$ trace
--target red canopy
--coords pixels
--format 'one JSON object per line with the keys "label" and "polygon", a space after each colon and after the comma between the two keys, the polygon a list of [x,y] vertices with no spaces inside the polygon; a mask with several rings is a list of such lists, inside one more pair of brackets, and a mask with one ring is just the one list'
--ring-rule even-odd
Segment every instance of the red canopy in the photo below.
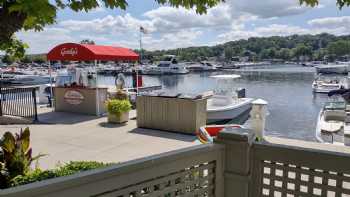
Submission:
{"label": "red canopy", "polygon": [[57,46],[52,49],[47,55],[47,60],[54,60],[83,61],[101,60],[110,61],[115,61],[120,60],[135,61],[139,60],[139,55],[131,50],[126,48],[109,46],[93,45],[83,44],[69,43],[65,43]]}

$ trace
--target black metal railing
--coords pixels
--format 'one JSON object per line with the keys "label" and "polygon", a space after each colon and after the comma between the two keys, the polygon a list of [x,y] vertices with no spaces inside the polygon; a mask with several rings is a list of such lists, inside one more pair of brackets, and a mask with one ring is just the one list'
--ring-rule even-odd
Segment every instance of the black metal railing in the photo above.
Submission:
{"label": "black metal railing", "polygon": [[36,92],[36,88],[32,87],[24,88],[8,88],[0,87],[0,116],[7,115],[22,117],[26,118],[30,118],[36,121],[38,120],[37,109]]}

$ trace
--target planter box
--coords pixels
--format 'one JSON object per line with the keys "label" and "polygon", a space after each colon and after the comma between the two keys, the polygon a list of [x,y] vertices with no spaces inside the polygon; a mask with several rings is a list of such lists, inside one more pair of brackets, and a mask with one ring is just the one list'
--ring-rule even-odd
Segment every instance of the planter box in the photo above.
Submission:
{"label": "planter box", "polygon": [[123,113],[119,116],[116,116],[118,115],[108,113],[108,122],[111,123],[124,123],[129,121],[129,112],[125,112]]}

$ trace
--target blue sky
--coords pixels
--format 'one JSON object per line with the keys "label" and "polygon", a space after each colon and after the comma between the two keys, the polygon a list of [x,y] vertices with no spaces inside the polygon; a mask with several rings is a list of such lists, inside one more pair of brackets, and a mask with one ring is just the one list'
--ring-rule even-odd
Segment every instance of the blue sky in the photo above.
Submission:
{"label": "blue sky", "polygon": [[284,36],[295,34],[316,34],[325,32],[337,35],[349,34],[350,24],[350,8],[344,8],[340,11],[335,5],[335,0],[321,0],[319,7],[311,8],[299,5],[299,0],[229,0],[209,10],[206,15],[197,15],[194,10],[187,10],[183,8],[173,8],[165,5],[161,6],[152,0],[143,1],[137,0],[128,0],[129,6],[125,11],[120,9],[110,10],[102,7],[87,13],[83,12],[77,13],[67,10],[59,10],[56,24],[45,28],[43,32],[17,32],[18,37],[29,44],[28,53],[45,53],[57,44],[68,42],[78,42],[83,39],[92,39],[98,44],[123,46],[137,49],[139,45],[139,27],[143,26],[148,32],[143,38],[144,48],[150,50],[175,48],[192,46],[213,45],[233,40],[244,39],[254,36],[261,37],[277,35]]}

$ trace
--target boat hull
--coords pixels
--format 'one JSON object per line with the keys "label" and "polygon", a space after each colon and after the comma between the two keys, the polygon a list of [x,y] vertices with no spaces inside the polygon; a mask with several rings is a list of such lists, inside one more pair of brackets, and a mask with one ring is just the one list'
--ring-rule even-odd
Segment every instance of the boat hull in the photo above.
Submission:
{"label": "boat hull", "polygon": [[327,123],[327,122],[324,117],[324,111],[325,110],[321,109],[318,116],[315,133],[315,137],[318,142],[328,144],[339,145],[343,146],[344,144],[343,130],[343,126],[339,126],[333,127],[335,128],[339,130],[339,131],[327,132],[322,131],[325,124],[333,124],[331,123]]}
{"label": "boat hull", "polygon": [[328,74],[348,74],[349,70],[349,66],[347,65],[338,65],[336,66],[316,66],[315,69],[316,67],[316,71],[317,73]]}
{"label": "boat hull", "polygon": [[312,87],[314,93],[322,93],[326,94],[330,92],[335,90],[339,90],[343,88],[341,84],[326,84],[328,83],[324,84],[315,82],[313,82]]}
{"label": "boat hull", "polygon": [[215,110],[207,110],[207,124],[221,123],[225,123],[230,122],[234,120],[240,119],[240,117],[245,117],[249,116],[249,113],[252,107],[252,103],[253,99],[248,98],[244,98],[244,102],[241,103],[235,106],[230,107],[225,109]]}

